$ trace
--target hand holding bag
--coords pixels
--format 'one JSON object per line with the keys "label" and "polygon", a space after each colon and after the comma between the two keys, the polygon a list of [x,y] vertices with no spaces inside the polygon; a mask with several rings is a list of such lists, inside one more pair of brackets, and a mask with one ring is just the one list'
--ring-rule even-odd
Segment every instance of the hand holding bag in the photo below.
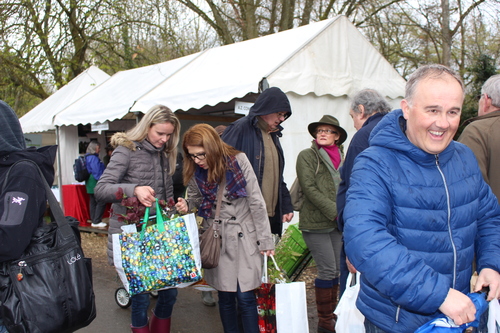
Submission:
{"label": "hand holding bag", "polygon": [[206,269],[214,268],[218,266],[220,255],[222,243],[222,233],[223,221],[220,220],[220,211],[222,200],[222,193],[226,182],[222,182],[219,186],[217,194],[217,198],[216,211],[215,217],[211,225],[201,235],[199,240],[200,248],[200,253],[201,257],[202,267]]}
{"label": "hand holding bag", "polygon": [[[337,315],[337,319],[335,328],[337,332],[361,333],[365,333],[364,320],[364,315],[356,308],[356,302],[360,287],[360,274],[358,271],[355,275],[350,272],[347,281],[347,287],[340,300],[337,307],[333,313]],[[352,286],[352,282],[354,275],[356,278],[356,283]]]}
{"label": "hand holding bag", "polygon": [[[19,163],[32,163],[37,167],[45,187],[46,195],[56,223],[45,224],[36,230],[27,249],[19,259],[11,262],[3,262],[0,266],[0,286],[1,316],[5,325],[10,333],[66,333],[73,332],[90,324],[96,315],[95,300],[92,283],[91,258],[85,258],[80,244],[78,230],[74,231],[64,216],[58,203],[38,166],[33,161],[23,160],[14,164],[11,169]],[[10,176],[8,171],[6,179]]]}
{"label": "hand holding bag", "polygon": [[[185,287],[201,279],[201,272],[196,221],[193,214],[188,215],[164,221],[158,201],[156,201],[156,211],[155,224],[145,227],[139,232],[125,232],[121,234],[113,234],[113,254],[115,267],[125,287],[131,296],[145,292],[175,287]],[[144,221],[149,221],[149,208],[146,208]]]}

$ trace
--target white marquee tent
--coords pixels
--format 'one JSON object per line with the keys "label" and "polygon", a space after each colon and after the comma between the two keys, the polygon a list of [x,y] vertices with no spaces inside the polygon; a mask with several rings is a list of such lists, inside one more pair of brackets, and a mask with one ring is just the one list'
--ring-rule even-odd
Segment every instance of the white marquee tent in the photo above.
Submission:
{"label": "white marquee tent", "polygon": [[[260,82],[281,88],[288,96],[292,105],[293,115],[283,125],[285,129],[282,141],[286,159],[285,179],[290,185],[295,176],[295,159],[298,153],[310,145],[311,138],[307,131],[307,124],[319,120],[323,114],[335,115],[349,135],[346,147],[355,130],[348,113],[350,96],[364,88],[374,88],[386,96],[395,107],[404,94],[405,81],[345,16],[335,18],[267,36],[207,50],[185,57],[159,64],[117,73],[105,82],[57,114],[52,121],[54,125],[63,126],[111,121],[122,118],[130,112],[145,112],[154,104],[165,104],[175,111],[184,111],[190,114],[223,114],[232,113],[235,100],[248,100],[248,96],[257,96]],[[63,153],[67,157],[66,167],[70,168],[77,153],[76,147]],[[63,185],[70,180],[63,180]]]}
{"label": "white marquee tent", "polygon": [[53,117],[69,105],[90,91],[109,78],[110,76],[95,66],[91,66],[86,70],[76,77],[63,87],[39,104],[29,112],[19,119],[24,133],[33,133],[46,131],[56,129],[53,121]]}
{"label": "white marquee tent", "polygon": [[[69,105],[90,91],[94,89],[111,76],[95,66],[91,66],[72,80],[66,85],[57,91],[19,119],[24,133],[42,133],[53,132],[56,128],[53,122],[53,117]],[[56,139],[59,143],[57,164],[58,178],[58,184],[61,184],[61,179],[73,179],[72,164],[67,165],[67,161],[63,158],[64,162],[63,167],[61,167],[61,151],[69,151],[68,147],[73,147],[78,145],[78,140],[76,132],[76,128],[63,126],[59,132]],[[73,159],[77,156],[72,155]],[[64,184],[71,182],[67,181]]]}

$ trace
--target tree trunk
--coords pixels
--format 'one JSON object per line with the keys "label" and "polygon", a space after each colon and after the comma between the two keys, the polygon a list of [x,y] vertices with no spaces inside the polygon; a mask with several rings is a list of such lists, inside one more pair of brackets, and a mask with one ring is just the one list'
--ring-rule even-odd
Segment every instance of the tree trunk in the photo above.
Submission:
{"label": "tree trunk", "polygon": [[441,0],[442,18],[442,64],[446,66],[450,66],[451,52],[452,39],[451,32],[449,27],[450,13],[449,4],[449,0]]}

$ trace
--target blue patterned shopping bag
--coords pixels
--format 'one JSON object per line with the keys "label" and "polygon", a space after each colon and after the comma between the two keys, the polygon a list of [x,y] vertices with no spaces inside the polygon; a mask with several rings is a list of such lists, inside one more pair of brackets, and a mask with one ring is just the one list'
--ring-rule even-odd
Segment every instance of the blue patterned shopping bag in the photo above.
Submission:
{"label": "blue patterned shopping bag", "polygon": [[[121,265],[126,279],[125,288],[127,284],[130,296],[146,292],[172,287],[182,287],[201,280],[201,267],[199,257],[199,250],[196,221],[192,216],[183,216],[164,221],[158,203],[157,205],[156,223],[146,227],[141,232],[123,233],[115,236],[118,242],[114,247],[114,251],[120,251],[120,257],[115,252],[115,266],[121,266],[117,261],[121,260]],[[143,220],[148,221],[149,217],[149,209],[147,209]],[[119,267],[116,268],[120,275]]]}

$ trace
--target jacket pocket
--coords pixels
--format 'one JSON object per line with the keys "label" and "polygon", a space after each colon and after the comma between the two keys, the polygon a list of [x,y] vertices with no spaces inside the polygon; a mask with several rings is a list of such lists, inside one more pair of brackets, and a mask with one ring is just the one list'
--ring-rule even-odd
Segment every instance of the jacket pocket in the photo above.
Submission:
{"label": "jacket pocket", "polygon": [[257,238],[257,234],[255,226],[252,220],[248,220],[244,222],[243,221],[243,226],[241,236],[240,235],[238,236],[243,238],[242,239],[246,252],[250,255],[251,255],[255,254],[258,250]]}

